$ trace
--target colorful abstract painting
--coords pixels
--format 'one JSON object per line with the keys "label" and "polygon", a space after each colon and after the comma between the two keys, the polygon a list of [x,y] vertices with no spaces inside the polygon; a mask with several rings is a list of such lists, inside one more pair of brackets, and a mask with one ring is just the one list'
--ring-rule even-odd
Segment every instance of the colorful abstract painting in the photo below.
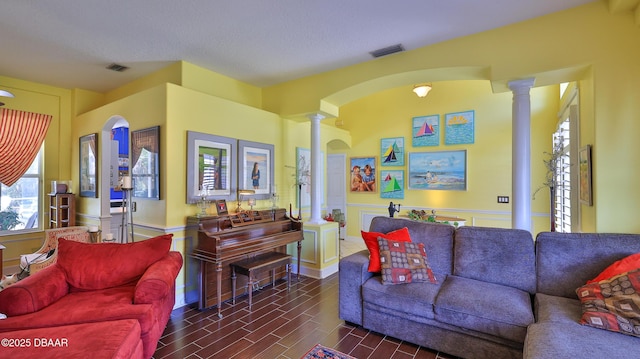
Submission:
{"label": "colorful abstract painting", "polygon": [[405,151],[404,142],[404,137],[397,137],[395,138],[385,138],[381,139],[381,166],[404,166],[404,155]]}
{"label": "colorful abstract painting", "polygon": [[445,124],[445,145],[466,144],[474,144],[474,110],[469,111],[446,114],[444,122]]}
{"label": "colorful abstract painting", "polygon": [[387,199],[404,199],[404,170],[381,170],[380,175],[380,197]]}
{"label": "colorful abstract painting", "polygon": [[440,137],[440,115],[430,115],[426,116],[413,117],[412,122],[412,143],[413,147],[434,146],[438,146]]}

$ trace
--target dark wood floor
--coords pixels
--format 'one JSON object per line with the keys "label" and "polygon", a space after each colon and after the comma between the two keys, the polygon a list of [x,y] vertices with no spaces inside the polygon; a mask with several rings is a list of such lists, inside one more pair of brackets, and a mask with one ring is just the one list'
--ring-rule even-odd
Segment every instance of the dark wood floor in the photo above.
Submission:
{"label": "dark wood floor", "polygon": [[222,320],[217,317],[217,310],[199,311],[188,306],[174,310],[153,358],[226,358],[260,358],[269,359],[282,358],[299,359],[311,348],[318,343],[338,350],[360,359],[371,358],[390,358],[399,359],[422,358],[455,358],[450,356],[346,324],[338,318],[338,275],[319,280],[301,276],[299,283],[293,278],[290,293],[286,288],[286,281],[277,282],[276,288],[266,287],[254,293],[252,311],[248,310],[247,296],[239,298],[235,306],[223,302]]}

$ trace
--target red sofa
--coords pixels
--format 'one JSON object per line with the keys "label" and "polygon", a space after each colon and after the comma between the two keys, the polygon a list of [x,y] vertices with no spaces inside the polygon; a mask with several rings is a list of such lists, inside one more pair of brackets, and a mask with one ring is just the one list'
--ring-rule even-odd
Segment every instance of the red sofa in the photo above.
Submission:
{"label": "red sofa", "polygon": [[[136,357],[151,358],[175,303],[175,280],[183,264],[183,258],[179,252],[170,251],[172,235],[169,234],[130,244],[101,243],[97,244],[81,243],[60,239],[58,247],[58,262],[51,266],[11,286],[0,292],[0,312],[8,316],[0,322],[0,338],[10,338],[14,335],[40,335],[47,327],[58,338],[71,338],[78,333],[78,324],[102,326],[107,322],[120,332],[127,332],[122,327],[122,320],[135,319],[137,326],[130,326],[129,334],[138,330],[142,348],[142,357],[135,348],[138,344],[130,339],[131,335],[122,335],[124,342],[106,344],[100,335],[87,335],[81,342],[75,341],[73,351],[89,357],[95,357],[96,348],[115,353],[129,353],[120,357]],[[36,348],[32,346],[19,351],[21,357],[29,357]],[[109,324],[108,329],[101,334],[110,336],[112,328]],[[108,345],[114,348],[103,348]]]}

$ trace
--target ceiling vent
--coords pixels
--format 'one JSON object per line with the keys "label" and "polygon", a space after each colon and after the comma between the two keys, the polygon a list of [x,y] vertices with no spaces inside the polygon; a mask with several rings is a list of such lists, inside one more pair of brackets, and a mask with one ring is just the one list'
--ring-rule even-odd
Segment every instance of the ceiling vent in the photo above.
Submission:
{"label": "ceiling vent", "polygon": [[405,50],[402,44],[398,44],[390,46],[387,47],[372,51],[369,53],[375,58],[376,58],[388,55],[395,53],[404,51]]}
{"label": "ceiling vent", "polygon": [[105,67],[109,70],[110,70],[118,72],[122,72],[128,69],[129,69],[129,67],[122,65],[114,63],[113,63]]}

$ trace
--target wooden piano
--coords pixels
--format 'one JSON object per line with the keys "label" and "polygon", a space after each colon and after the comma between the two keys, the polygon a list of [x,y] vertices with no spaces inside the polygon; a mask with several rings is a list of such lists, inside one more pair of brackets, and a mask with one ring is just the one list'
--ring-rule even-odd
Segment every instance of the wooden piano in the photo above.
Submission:
{"label": "wooden piano", "polygon": [[[247,211],[236,214],[215,216],[189,217],[188,222],[198,221],[198,240],[190,256],[200,261],[199,282],[199,309],[205,309],[216,305],[218,309],[218,316],[221,317],[221,303],[231,298],[231,272],[229,264],[236,261],[260,255],[270,251],[276,251],[286,253],[286,244],[297,242],[297,265],[298,277],[300,272],[300,263],[301,241],[303,240],[302,223],[286,217],[286,209],[275,209],[273,210]],[[263,273],[263,277],[259,277],[258,281],[269,277],[269,273]],[[284,277],[284,269],[277,273]]]}

